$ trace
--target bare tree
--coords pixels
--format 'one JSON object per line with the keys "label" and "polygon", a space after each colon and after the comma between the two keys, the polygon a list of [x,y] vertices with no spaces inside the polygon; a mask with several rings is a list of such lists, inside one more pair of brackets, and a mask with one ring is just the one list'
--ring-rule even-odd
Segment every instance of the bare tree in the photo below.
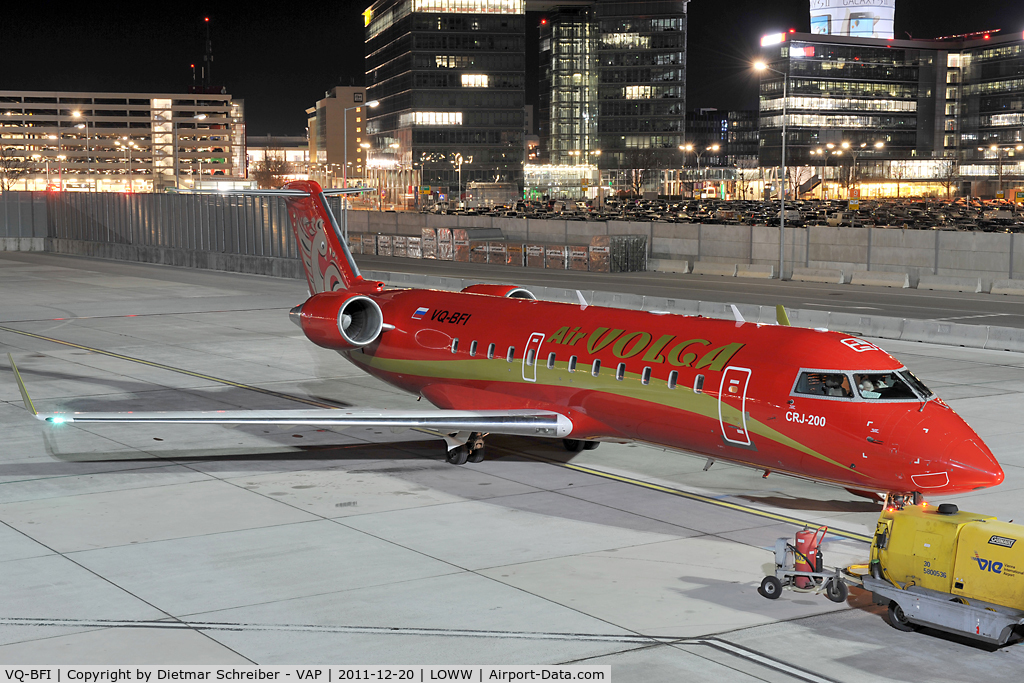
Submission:
{"label": "bare tree", "polygon": [[736,175],[734,183],[735,190],[740,195],[743,200],[747,199],[747,194],[751,184],[750,180],[745,174],[743,169],[738,168],[736,171]]}
{"label": "bare tree", "polygon": [[24,157],[24,152],[11,147],[0,147],[0,191],[10,191],[22,176],[26,175],[30,169],[29,165]]}
{"label": "bare tree", "polygon": [[810,180],[813,175],[812,169],[807,166],[794,166],[788,168],[789,181],[792,187],[792,196],[795,200],[800,198],[801,188],[804,183]]}
{"label": "bare tree", "polygon": [[896,197],[900,199],[900,185],[902,180],[907,177],[908,169],[905,161],[894,161],[890,163],[890,175],[896,182],[896,188],[897,192]]}
{"label": "bare tree", "polygon": [[942,186],[946,189],[947,201],[951,198],[951,194],[954,187],[958,186],[960,178],[960,172],[958,160],[954,159],[949,159],[943,162],[940,168],[939,181]]}
{"label": "bare tree", "polygon": [[632,194],[636,196],[642,196],[644,185],[658,172],[657,163],[657,156],[652,149],[636,149],[625,153],[623,168]]}
{"label": "bare tree", "polygon": [[256,181],[259,189],[277,189],[283,187],[286,181],[286,176],[292,172],[291,164],[282,159],[267,155],[262,161],[255,162],[251,172],[253,177]]}

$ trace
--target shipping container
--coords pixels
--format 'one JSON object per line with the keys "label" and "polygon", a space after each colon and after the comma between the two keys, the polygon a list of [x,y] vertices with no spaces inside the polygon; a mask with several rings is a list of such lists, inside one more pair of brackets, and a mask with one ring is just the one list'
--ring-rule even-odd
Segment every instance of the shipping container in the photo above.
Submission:
{"label": "shipping container", "polygon": [[545,268],[545,258],[544,247],[541,245],[525,245],[525,259],[527,267],[538,268]]}
{"label": "shipping container", "polygon": [[437,259],[437,245],[436,230],[432,228],[421,228],[421,250],[422,258],[427,259]]}

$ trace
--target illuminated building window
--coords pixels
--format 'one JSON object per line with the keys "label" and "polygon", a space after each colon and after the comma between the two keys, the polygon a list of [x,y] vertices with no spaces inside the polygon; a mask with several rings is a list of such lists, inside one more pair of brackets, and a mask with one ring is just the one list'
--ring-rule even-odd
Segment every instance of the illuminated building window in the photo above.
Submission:
{"label": "illuminated building window", "polygon": [[412,0],[413,12],[438,13],[494,14],[525,14],[525,0]]}
{"label": "illuminated building window", "polygon": [[650,99],[652,96],[652,86],[644,85],[632,85],[623,87],[624,99]]}
{"label": "illuminated building window", "polygon": [[361,132],[361,127],[357,127],[356,130],[357,133]]}
{"label": "illuminated building window", "polygon": [[461,77],[461,83],[462,87],[483,88],[489,87],[489,79],[488,75],[462,74]]}
{"label": "illuminated building window", "polygon": [[412,112],[414,113],[404,114],[400,117],[399,124],[400,127],[407,127],[411,125],[437,126],[454,125],[463,125],[463,116],[462,112]]}
{"label": "illuminated building window", "polygon": [[650,36],[642,35],[638,33],[609,33],[602,35],[601,39],[602,45],[606,47],[625,48],[639,48],[646,49],[650,48]]}
{"label": "illuminated building window", "polygon": [[462,55],[435,55],[435,64],[437,68],[452,68],[450,69],[466,68],[470,66],[470,57]]}
{"label": "illuminated building window", "polygon": [[358,123],[361,123],[361,117],[357,116],[355,120],[357,124]]}

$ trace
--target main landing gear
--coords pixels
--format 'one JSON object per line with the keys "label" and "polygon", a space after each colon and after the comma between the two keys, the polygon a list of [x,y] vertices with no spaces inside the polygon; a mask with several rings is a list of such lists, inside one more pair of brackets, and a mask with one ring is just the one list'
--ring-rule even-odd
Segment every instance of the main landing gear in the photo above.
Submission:
{"label": "main landing gear", "polygon": [[578,439],[563,439],[563,445],[567,451],[575,453],[584,450],[591,450],[595,449],[599,446],[600,442],[594,441],[589,441]]}
{"label": "main landing gear", "polygon": [[485,433],[472,432],[465,443],[449,449],[446,456],[446,461],[451,464],[456,465],[462,465],[468,462],[473,463],[479,463],[483,461],[485,456],[485,446],[484,441]]}

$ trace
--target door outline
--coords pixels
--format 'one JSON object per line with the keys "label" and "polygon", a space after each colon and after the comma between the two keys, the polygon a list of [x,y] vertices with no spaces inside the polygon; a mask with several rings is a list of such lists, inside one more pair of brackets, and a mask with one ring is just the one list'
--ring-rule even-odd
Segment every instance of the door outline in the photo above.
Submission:
{"label": "door outline", "polygon": [[[522,376],[524,381],[536,382],[537,367],[540,356],[540,349],[545,338],[545,333],[535,332],[530,335],[523,354],[522,369]],[[531,367],[527,363],[531,349],[534,353],[533,363]],[[528,368],[532,369],[532,376],[527,376]]]}
{"label": "door outline", "polygon": [[[750,369],[737,366],[729,366],[723,371],[719,394],[718,406],[719,420],[723,438],[730,443],[743,446],[752,446],[747,424],[745,405],[747,390],[752,372]],[[740,438],[731,438],[723,417],[722,405],[724,396],[728,393],[728,384],[739,385],[742,381],[742,395],[739,409],[742,423],[742,428],[731,425],[727,425],[738,432]],[[730,372],[744,374],[742,379],[730,379]]]}

